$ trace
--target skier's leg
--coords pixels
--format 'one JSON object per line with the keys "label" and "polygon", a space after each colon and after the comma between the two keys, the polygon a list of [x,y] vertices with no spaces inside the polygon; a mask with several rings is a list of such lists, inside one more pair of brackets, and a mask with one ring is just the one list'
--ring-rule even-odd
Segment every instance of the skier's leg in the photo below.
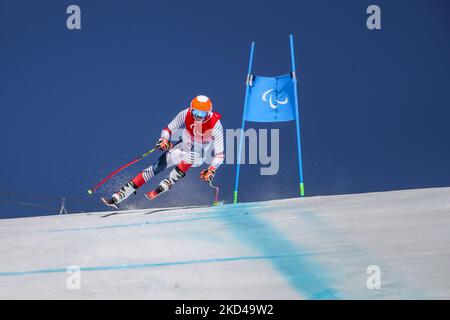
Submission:
{"label": "skier's leg", "polygon": [[157,196],[162,193],[168,191],[175,183],[186,175],[186,173],[192,165],[192,164],[187,163],[183,160],[171,170],[168,177],[160,182],[156,189],[146,194],[146,197],[152,200]]}
{"label": "skier's leg", "polygon": [[122,202],[128,198],[131,194],[136,193],[136,191],[152,178],[167,168],[175,165],[179,163],[183,158],[184,153],[182,144],[179,142],[174,144],[173,148],[165,152],[159,157],[157,161],[147,168],[145,169],[128,182],[118,191],[112,195],[111,199],[107,201],[105,199],[105,204],[118,208],[118,204]]}
{"label": "skier's leg", "polygon": [[149,180],[154,176],[164,170],[167,166],[168,161],[167,160],[171,158],[171,151],[167,151],[160,156],[156,162],[149,167],[145,169],[128,182],[118,191],[112,195],[111,199],[104,203],[118,208],[118,204],[122,202],[127,199],[130,195],[134,193]]}
{"label": "skier's leg", "polygon": [[192,167],[194,163],[198,162],[198,160],[200,156],[194,149],[190,149],[192,150],[187,152],[185,151],[181,153],[182,157],[181,161],[177,164],[175,168],[170,171],[168,179],[170,182],[169,188],[181,178],[185,176],[188,170]]}
{"label": "skier's leg", "polygon": [[162,155],[158,159],[154,164],[145,169],[134,178],[132,180],[138,189],[139,188],[148,181],[155,176],[167,168],[177,164],[181,161],[182,155],[183,154],[181,145],[179,142],[174,144],[173,148],[167,151]]}
{"label": "skier's leg", "polygon": [[170,157],[171,152],[169,150],[159,157],[157,161],[147,168],[145,169],[134,178],[132,180],[138,188],[139,188],[153,177],[155,176],[167,168],[168,160]]}
{"label": "skier's leg", "polygon": [[200,160],[201,162],[201,157],[199,153],[193,150],[186,152],[187,151],[182,152],[182,158],[180,162],[175,166],[175,168],[170,171],[168,178],[162,180],[156,189],[146,194],[147,198],[151,200],[160,194],[167,191],[177,182],[186,175],[186,173],[194,164],[198,164]]}

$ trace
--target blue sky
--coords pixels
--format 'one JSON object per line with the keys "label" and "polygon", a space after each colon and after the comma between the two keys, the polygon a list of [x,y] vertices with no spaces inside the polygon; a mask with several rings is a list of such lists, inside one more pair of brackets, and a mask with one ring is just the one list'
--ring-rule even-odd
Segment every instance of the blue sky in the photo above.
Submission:
{"label": "blue sky", "polygon": [[[206,94],[214,100],[216,110],[222,114],[224,128],[240,127],[250,41],[256,41],[254,73],[261,75],[279,75],[290,71],[288,34],[294,33],[299,78],[300,110],[306,196],[442,186],[450,186],[450,90],[449,2],[444,0],[421,1],[283,1],[206,1],[0,1],[0,92],[1,124],[0,217],[52,214],[58,209],[60,198],[66,197],[69,211],[90,211],[102,209],[97,196],[109,194],[156,158],[150,157],[119,175],[94,197],[88,197],[85,191],[112,170],[151,148],[165,125],[197,94]],[[251,124],[255,128],[280,128],[280,172],[274,176],[260,176],[258,166],[244,166],[241,171],[240,201],[254,201],[297,196],[298,177],[294,123],[278,124]],[[200,169],[194,169],[178,187],[151,205],[158,206],[210,203],[212,191],[197,178]],[[216,182],[221,186],[221,198],[227,202],[232,200],[235,166],[225,165],[218,170]],[[371,31],[366,28],[366,7],[371,4],[380,5],[382,13],[382,30]],[[70,31],[66,28],[66,7],[71,4],[79,5],[82,12],[82,30]],[[10,203],[19,201],[43,205],[57,209],[27,207]],[[149,206],[141,194],[129,201],[139,207]],[[144,187],[150,191],[158,179]]]}

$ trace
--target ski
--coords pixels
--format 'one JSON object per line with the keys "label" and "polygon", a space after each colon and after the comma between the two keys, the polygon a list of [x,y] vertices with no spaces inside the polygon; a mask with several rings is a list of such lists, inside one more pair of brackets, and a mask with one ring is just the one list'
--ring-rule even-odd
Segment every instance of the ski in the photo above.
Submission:
{"label": "ski", "polygon": [[175,180],[174,182],[168,179],[163,179],[159,184],[154,190],[147,193],[145,195],[150,201],[154,200],[156,197],[165,192],[171,189],[172,184],[177,181]]}
{"label": "ski", "polygon": [[99,217],[104,218],[119,215],[150,215],[155,213],[169,211],[190,209],[203,208],[213,207],[213,205],[197,205],[195,206],[188,206],[176,207],[160,208],[156,208],[149,211],[143,212],[138,212],[138,213],[131,211],[118,211],[110,213],[101,216]]}
{"label": "ski", "polygon": [[170,189],[165,189],[160,185],[158,185],[154,190],[147,193],[145,195],[150,201],[154,200],[156,197],[165,192],[169,190]]}
{"label": "ski", "polygon": [[111,202],[107,200],[103,197],[101,197],[101,200],[106,206],[111,207],[115,209],[119,210],[119,206],[115,203]]}
{"label": "ski", "polygon": [[120,211],[116,211],[111,213],[110,213],[100,216],[101,218],[105,218],[107,217],[117,215],[122,213]]}

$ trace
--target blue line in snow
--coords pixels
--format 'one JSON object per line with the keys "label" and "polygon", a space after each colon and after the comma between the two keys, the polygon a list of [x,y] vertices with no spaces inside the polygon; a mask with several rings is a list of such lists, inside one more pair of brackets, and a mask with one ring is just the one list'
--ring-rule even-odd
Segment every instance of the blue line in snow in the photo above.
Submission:
{"label": "blue line in snow", "polygon": [[213,219],[218,217],[216,216],[206,216],[204,217],[199,217],[183,219],[165,220],[147,221],[135,223],[123,224],[118,224],[102,226],[94,227],[80,227],[76,228],[56,229],[51,229],[47,232],[61,232],[82,231],[97,230],[106,229],[121,228],[132,227],[136,227],[148,225],[153,225],[171,223],[175,223],[195,221]]}
{"label": "blue line in snow", "polygon": [[[152,268],[181,265],[202,264],[210,263],[231,262],[235,261],[258,260],[291,259],[301,255],[309,255],[313,253],[297,253],[293,253],[265,256],[247,256],[231,257],[207,259],[187,260],[168,262],[136,264],[126,264],[106,266],[84,267],[80,267],[80,271],[96,271],[119,270],[123,270],[147,268]],[[50,268],[48,269],[42,269],[27,271],[20,271],[0,272],[0,276],[6,277],[9,276],[21,276],[37,274],[62,273],[68,272],[66,268]]]}
{"label": "blue line in snow", "polygon": [[[212,210],[199,213],[200,217],[195,217],[176,219],[165,219],[139,222],[135,223],[119,224],[115,224],[102,226],[90,227],[65,228],[59,229],[50,229],[43,232],[64,232],[85,231],[96,230],[109,229],[120,228],[137,227],[149,225],[154,225],[172,223],[179,223],[197,221],[221,218],[224,215],[240,215],[240,212],[235,212],[243,205],[239,204],[237,205],[232,205],[233,207],[226,205],[221,207],[217,207]],[[225,209],[225,207],[227,211],[221,210],[217,210],[218,208]]]}
{"label": "blue line in snow", "polygon": [[[229,206],[217,207],[201,213],[202,216],[182,219],[149,221],[127,224],[118,224],[96,227],[86,227],[67,229],[60,229],[48,230],[52,232],[79,231],[131,227],[172,223],[178,223],[214,219],[221,219],[229,225],[230,229],[241,242],[259,252],[262,256],[250,257],[241,257],[217,259],[195,260],[137,265],[127,265],[81,268],[85,271],[108,270],[159,267],[174,265],[234,261],[242,260],[261,259],[269,260],[272,264],[287,280],[290,285],[301,295],[311,299],[336,299],[340,297],[339,293],[333,288],[328,285],[329,281],[326,277],[325,272],[321,267],[309,259],[304,257],[312,254],[300,253],[292,255],[288,252],[299,252],[300,248],[272,226],[257,217],[256,213],[264,213],[272,209],[262,206],[256,207],[251,203]],[[0,272],[0,276],[11,275],[18,275],[38,273],[65,272],[67,269],[45,269],[28,272],[6,273]],[[278,258],[280,257],[292,257],[288,260]],[[304,213],[299,210],[298,214]]]}
{"label": "blue line in snow", "polygon": [[[290,252],[302,252],[298,245],[288,239],[283,233],[279,231],[268,222],[261,220],[255,213],[263,213],[273,209],[261,207],[256,209],[250,205],[241,204],[241,215],[221,215],[222,219],[227,223],[237,239],[238,239],[244,244],[259,252],[262,256],[273,256]],[[339,299],[339,292],[330,286],[325,270],[311,260],[309,256],[300,254],[288,260],[273,259],[269,259],[272,264],[286,279],[294,290],[303,296],[310,299]]]}

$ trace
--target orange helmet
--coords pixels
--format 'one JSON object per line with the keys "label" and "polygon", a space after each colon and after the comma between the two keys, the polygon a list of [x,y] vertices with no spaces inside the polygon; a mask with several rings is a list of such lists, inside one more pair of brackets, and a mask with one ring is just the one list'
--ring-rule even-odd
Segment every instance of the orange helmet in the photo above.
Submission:
{"label": "orange helmet", "polygon": [[213,104],[210,98],[204,95],[199,95],[192,99],[192,100],[190,105],[191,109],[208,112],[208,113],[212,111]]}

